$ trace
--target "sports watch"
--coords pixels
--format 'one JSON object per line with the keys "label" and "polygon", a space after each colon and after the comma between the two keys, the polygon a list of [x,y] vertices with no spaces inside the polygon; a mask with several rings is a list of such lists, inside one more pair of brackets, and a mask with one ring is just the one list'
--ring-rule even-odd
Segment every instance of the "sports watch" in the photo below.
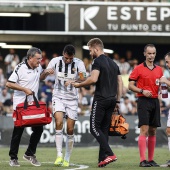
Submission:
{"label": "sports watch", "polygon": [[143,89],[142,90],[141,88],[140,93],[143,94]]}

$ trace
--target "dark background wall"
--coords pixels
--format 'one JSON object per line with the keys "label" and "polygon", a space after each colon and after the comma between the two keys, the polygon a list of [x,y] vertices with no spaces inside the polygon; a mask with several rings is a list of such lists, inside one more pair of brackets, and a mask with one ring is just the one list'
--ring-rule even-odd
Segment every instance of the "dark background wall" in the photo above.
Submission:
{"label": "dark background wall", "polygon": [[29,31],[33,30],[34,31],[64,31],[65,27],[64,18],[65,17],[64,14],[60,13],[46,13],[42,15],[41,15],[38,13],[33,13],[32,12],[31,17],[0,17],[0,30],[16,30]]}

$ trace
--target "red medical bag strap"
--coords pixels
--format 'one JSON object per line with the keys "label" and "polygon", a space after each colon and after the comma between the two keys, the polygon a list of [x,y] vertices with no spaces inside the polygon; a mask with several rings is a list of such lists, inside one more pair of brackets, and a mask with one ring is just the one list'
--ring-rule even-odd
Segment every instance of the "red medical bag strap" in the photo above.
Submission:
{"label": "red medical bag strap", "polygon": [[[33,96],[35,104],[37,108],[40,108],[40,106],[36,97],[35,98],[35,93],[33,91]],[[27,94],[24,102],[24,109],[27,109],[28,105],[27,99],[28,95]]]}

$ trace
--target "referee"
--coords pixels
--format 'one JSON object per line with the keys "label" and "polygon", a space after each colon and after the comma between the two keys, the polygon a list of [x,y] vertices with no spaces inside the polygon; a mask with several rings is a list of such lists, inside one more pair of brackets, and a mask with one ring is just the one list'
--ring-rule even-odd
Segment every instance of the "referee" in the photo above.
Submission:
{"label": "referee", "polygon": [[[82,87],[87,86],[91,84],[95,84],[96,86],[94,97],[93,101],[91,114],[90,119],[90,130],[92,134],[96,139],[99,143],[100,147],[99,150],[98,167],[103,167],[112,162],[117,160],[116,156],[112,151],[108,143],[108,135],[109,127],[111,120],[112,113],[114,110],[115,106],[118,107],[118,103],[120,103],[120,99],[122,92],[122,86],[123,86],[119,68],[115,62],[104,54],[104,46],[102,41],[98,38],[94,38],[89,41],[87,45],[88,45],[90,53],[94,60],[92,65],[92,69],[91,76],[87,78],[84,82],[80,83],[74,83],[72,84],[76,87]],[[116,104],[117,101],[117,106]]]}
{"label": "referee", "polygon": [[[154,62],[156,54],[156,49],[154,45],[152,44],[147,44],[144,48],[144,55],[146,58],[145,62],[135,67],[135,68],[130,75],[129,80],[129,89],[137,93],[138,97],[138,114],[139,122],[138,126],[140,129],[140,134],[138,140],[138,145],[140,156],[140,162],[139,166],[142,167],[158,167],[159,165],[153,160],[154,156],[154,152],[156,143],[156,129],[161,126],[160,121],[160,106],[158,98],[159,84],[159,80],[163,75],[162,68],[154,64]],[[147,141],[148,143],[148,160],[146,160],[146,156],[145,156],[147,145]]]}
{"label": "referee", "polygon": [[[27,94],[31,96],[28,96],[28,102],[30,102],[34,101],[32,96],[33,92],[34,91],[36,98],[37,96],[39,85],[40,75],[43,71],[41,66],[40,63],[42,59],[42,53],[40,49],[33,47],[27,51],[27,59],[16,66],[13,72],[9,78],[7,84],[6,82],[6,86],[12,89],[14,89],[13,104],[13,109],[16,110],[16,106],[20,103],[23,103]],[[43,131],[43,126],[35,126],[37,127],[32,127],[32,129],[33,133],[32,133],[30,138],[29,145],[23,157],[24,160],[26,160],[35,166],[41,166],[41,163],[37,160],[35,155],[38,142],[39,142],[41,135]],[[22,134],[24,130],[24,127],[14,127],[11,142],[10,149],[9,153],[10,159],[9,165],[12,166],[17,167],[21,165],[18,162],[18,154],[19,146]]]}

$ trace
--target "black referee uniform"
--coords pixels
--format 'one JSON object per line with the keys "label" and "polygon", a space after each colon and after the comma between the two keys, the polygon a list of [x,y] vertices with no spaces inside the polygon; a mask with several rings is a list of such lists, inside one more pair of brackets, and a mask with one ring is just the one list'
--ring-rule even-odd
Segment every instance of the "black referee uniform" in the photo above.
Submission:
{"label": "black referee uniform", "polygon": [[110,156],[114,155],[108,143],[108,135],[109,127],[111,120],[112,113],[114,110],[116,103],[117,87],[118,83],[117,78],[118,80],[118,75],[120,75],[119,67],[117,65],[113,60],[103,54],[101,55],[95,59],[92,65],[92,70],[99,70],[100,72],[99,77],[96,83],[96,88],[93,101],[91,114],[90,119],[90,130],[93,136],[96,138],[100,145],[99,154],[99,162],[104,160],[107,156]]}

